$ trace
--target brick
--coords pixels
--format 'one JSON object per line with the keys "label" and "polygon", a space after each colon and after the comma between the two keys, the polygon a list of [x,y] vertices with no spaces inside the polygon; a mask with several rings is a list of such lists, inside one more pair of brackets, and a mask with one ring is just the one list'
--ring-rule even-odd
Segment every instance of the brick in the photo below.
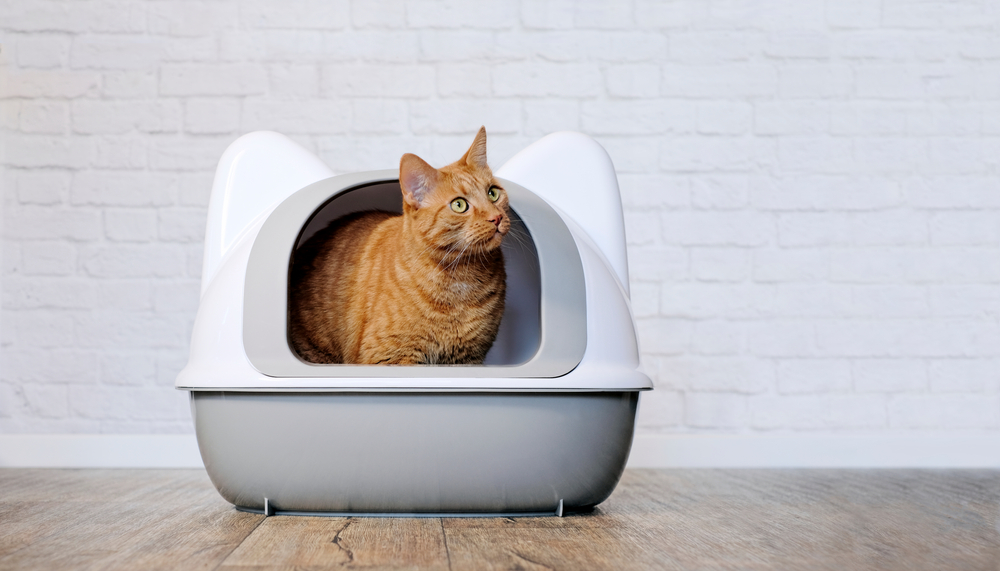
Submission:
{"label": "brick", "polygon": [[628,248],[628,262],[631,280],[639,280],[662,281],[684,279],[688,274],[688,255],[686,251],[680,248],[644,248]]}
{"label": "brick", "polygon": [[41,1],[32,3],[18,11],[9,19],[5,18],[5,28],[27,32],[67,31],[72,32],[142,32],[145,26],[144,11],[138,6],[121,1],[75,2]]}
{"label": "brick", "polygon": [[48,133],[57,134],[64,133],[69,125],[69,106],[60,101],[25,101],[21,106],[21,116],[20,129],[26,133]]}
{"label": "brick", "polygon": [[777,69],[777,94],[782,98],[826,98],[845,97],[853,94],[855,85],[854,70],[851,66],[837,63],[826,63],[822,65],[811,63],[807,64],[797,63],[783,63]]}
{"label": "brick", "polygon": [[110,71],[102,74],[101,94],[107,98],[120,100],[125,99],[154,99],[158,94],[158,78],[156,74],[151,74],[144,71]]}
{"label": "brick", "polygon": [[613,161],[617,173],[647,173],[651,171],[656,171],[659,158],[659,148],[662,137],[650,136],[615,137],[605,136],[596,138],[605,149]]}
{"label": "brick", "polygon": [[100,382],[104,385],[150,385],[155,383],[156,377],[156,352],[132,351],[115,351],[101,354],[99,358]]}
{"label": "brick", "polygon": [[635,63],[611,66],[604,70],[605,83],[607,92],[611,97],[634,98],[651,98],[659,96],[660,80],[660,67],[650,63]]}
{"label": "brick", "polygon": [[205,136],[176,138],[178,137],[152,137],[149,152],[149,163],[151,168],[158,171],[198,171],[213,170],[216,166],[220,156],[232,141],[231,137],[220,136],[214,137]]}
{"label": "brick", "polygon": [[0,70],[0,96],[5,97],[40,98],[70,98],[91,95],[98,93],[101,82],[101,77],[100,73],[60,70],[22,70],[14,71],[6,70]]}
{"label": "brick", "polygon": [[60,348],[73,347],[78,339],[75,333],[76,315],[61,308],[39,308],[30,310],[13,312],[5,312],[16,321],[19,343],[32,348]]}
{"label": "brick", "polygon": [[157,277],[176,277],[184,275],[185,262],[183,251],[173,245],[150,244],[139,245],[83,246],[79,254],[81,265],[87,275],[98,278],[134,278]]}
{"label": "brick", "polygon": [[798,283],[775,284],[773,297],[767,300],[767,306],[762,303],[761,312],[771,316],[789,318],[822,318],[839,317],[851,315],[853,306],[850,287],[843,285],[809,284]]}
{"label": "brick", "polygon": [[646,317],[652,317],[658,314],[659,306],[659,284],[647,282],[632,282],[630,290],[630,306],[632,311],[633,317],[637,318]]}
{"label": "brick", "polygon": [[231,26],[238,18],[238,9],[242,4],[219,2],[175,1],[171,0],[153,3],[146,6],[147,30],[153,34],[167,36],[209,36],[221,28]]}
{"label": "brick", "polygon": [[733,246],[760,246],[773,242],[775,235],[774,219],[766,214],[738,211],[695,211],[693,212],[670,212],[662,214],[660,226],[663,232],[663,240],[668,244],[691,245]]}
{"label": "brick", "polygon": [[745,324],[724,319],[717,320],[702,320],[695,323],[692,342],[692,353],[702,355],[735,355],[743,352],[746,346],[746,329]]}
{"label": "brick", "polygon": [[981,24],[983,16],[982,9],[976,2],[961,1],[957,2],[922,2],[914,0],[884,0],[882,11],[882,24],[892,27],[915,28],[939,28],[943,26],[976,26]]}
{"label": "brick", "polygon": [[526,136],[541,137],[555,132],[567,130],[579,131],[581,118],[580,103],[574,100],[549,100],[531,101],[525,100],[523,104],[523,129]]}
{"label": "brick", "polygon": [[321,94],[325,97],[427,97],[435,93],[435,81],[434,68],[427,66],[378,66],[362,64],[339,64],[321,66]]}
{"label": "brick", "polygon": [[23,135],[7,133],[5,137],[6,147],[6,166],[29,168],[46,167],[69,168],[83,168],[89,163],[93,153],[93,147],[85,140],[73,138],[60,138],[43,135]]}
{"label": "brick", "polygon": [[597,66],[592,64],[579,64],[526,63],[522,64],[501,64],[494,67],[492,79],[494,94],[504,97],[519,96],[535,97],[540,96],[591,97],[601,95],[603,83],[601,73]]}
{"label": "brick", "polygon": [[750,357],[732,356],[715,356],[710,358],[696,357],[682,357],[668,361],[671,374],[677,377],[677,383],[690,391],[705,393],[757,394],[765,391],[774,384],[774,368],[771,362]]}
{"label": "brick", "polygon": [[203,242],[205,237],[206,217],[206,211],[202,209],[184,208],[161,208],[158,212],[158,235],[161,242]]}
{"label": "brick", "polygon": [[852,285],[853,314],[859,317],[880,318],[878,317],[894,318],[917,317],[929,315],[928,295],[925,287],[920,285],[904,284],[868,285]]}
{"label": "brick", "polygon": [[268,93],[274,97],[289,97],[314,98],[319,96],[319,71],[317,65],[274,64],[267,67],[268,79]]}
{"label": "brick", "polygon": [[488,97],[492,91],[492,82],[490,66],[479,64],[455,64],[440,67],[437,71],[436,78],[438,95],[445,97]]}
{"label": "brick", "polygon": [[697,119],[697,131],[702,134],[713,135],[739,135],[748,133],[751,129],[752,121],[752,107],[749,103],[731,102],[715,102],[699,102],[696,107]]}
{"label": "brick", "polygon": [[646,135],[666,133],[690,133],[694,131],[696,123],[695,107],[685,102],[676,101],[666,105],[659,101],[630,101],[612,102],[582,102],[581,107],[581,124],[585,132],[597,134],[633,134]]}
{"label": "brick", "polygon": [[690,349],[692,326],[689,321],[684,320],[657,318],[645,318],[636,320],[636,327],[640,345],[644,353],[660,355],[670,355],[683,354]]}
{"label": "brick", "polygon": [[24,257],[23,269],[26,275],[44,275],[55,276],[70,275],[74,273],[76,268],[76,249],[72,244],[59,241],[32,241],[23,243],[22,250]]}
{"label": "brick", "polygon": [[930,219],[930,235],[931,243],[935,245],[951,246],[962,245],[990,245],[1000,243],[1000,220],[995,212],[983,211],[981,212],[943,212],[934,214]]}
{"label": "brick", "polygon": [[627,245],[655,245],[658,241],[658,234],[656,222],[658,215],[654,212],[638,212],[630,210],[623,211],[626,233],[626,241]]}
{"label": "brick", "polygon": [[193,318],[171,314],[162,314],[150,315],[139,313],[108,310],[97,314],[80,315],[77,326],[80,347],[100,349],[133,350],[167,348],[186,350],[188,346],[190,329],[193,324]]}
{"label": "brick", "polygon": [[792,249],[758,248],[753,250],[752,258],[753,278],[755,282],[814,282],[826,280],[829,275],[829,257],[825,251],[813,249]]}
{"label": "brick", "polygon": [[107,386],[100,385],[92,387],[70,387],[69,396],[71,412],[74,416],[90,419],[107,421],[131,419],[136,420],[170,420],[186,418],[182,402],[187,404],[189,397],[181,391],[177,391],[171,387],[145,387]]}
{"label": "brick", "polygon": [[87,309],[93,306],[96,288],[93,284],[81,279],[50,277],[32,277],[11,278],[6,281],[4,292],[4,307],[10,309],[25,309],[29,310],[46,309]]}
{"label": "brick", "polygon": [[907,204],[920,208],[940,209],[961,208],[1000,208],[1000,194],[995,178],[978,175],[936,175],[907,178],[903,181],[902,188],[905,194]]}
{"label": "brick", "polygon": [[101,309],[113,309],[119,311],[144,311],[152,309],[151,288],[149,281],[144,279],[109,279],[105,278],[98,281],[96,308]]}
{"label": "brick", "polygon": [[696,428],[709,428],[714,429],[737,428],[746,426],[749,420],[747,396],[722,393],[685,393],[684,398],[684,421],[685,425]]}
{"label": "brick", "polygon": [[[352,132],[368,135],[383,135],[408,132],[410,125],[410,115],[408,103],[397,100],[360,99],[353,101],[350,116]],[[488,130],[492,127],[488,125]]]}
{"label": "brick", "polygon": [[831,359],[796,359],[780,361],[777,366],[777,388],[779,393],[786,394],[821,394],[850,392],[852,387],[852,376],[850,362]]}
{"label": "brick", "polygon": [[64,67],[67,62],[70,49],[70,37],[63,35],[45,35],[40,37],[26,36],[19,37],[15,43],[18,65],[22,68],[28,68],[47,69]]}
{"label": "brick", "polygon": [[783,247],[809,247],[847,245],[851,243],[853,238],[851,220],[849,215],[842,213],[822,213],[800,212],[779,215],[777,219],[778,239],[778,244]]}
{"label": "brick", "polygon": [[17,200],[23,204],[54,205],[64,203],[68,196],[71,176],[68,172],[60,171],[23,171],[16,174]]}
{"label": "brick", "polygon": [[181,124],[181,107],[178,101],[169,100],[147,101],[129,101],[75,100],[72,105],[73,129],[75,133],[90,134],[116,134],[125,133],[135,130],[145,133],[177,132]]}
{"label": "brick", "polygon": [[521,6],[520,20],[526,28],[547,30],[556,29],[585,29],[589,28],[610,29],[628,29],[632,23],[632,12],[628,4],[602,1],[576,2],[569,0],[557,0],[548,2],[529,3]]}
{"label": "brick", "polygon": [[640,398],[641,402],[636,422],[638,426],[645,428],[675,427],[683,423],[683,397],[680,393],[659,389],[654,391],[643,393]]}
{"label": "brick", "polygon": [[406,13],[407,0],[380,0],[376,2],[352,2],[350,12],[353,28],[379,28],[396,29],[405,28],[407,24]]}
{"label": "brick", "polygon": [[210,171],[187,173],[182,173],[177,176],[178,197],[176,202],[183,206],[195,206],[207,208],[214,179],[214,172]]}
{"label": "brick", "polygon": [[838,429],[877,429],[884,428],[888,425],[887,408],[887,398],[882,395],[832,395],[827,398],[829,405],[829,425]]}
{"label": "brick", "polygon": [[682,176],[659,174],[635,174],[623,173],[618,176],[619,186],[623,204],[626,210],[635,210],[640,211],[664,207],[689,207],[692,200],[691,181],[686,177]]}
{"label": "brick", "polygon": [[812,135],[821,134],[829,131],[831,122],[829,108],[826,103],[811,101],[805,102],[784,100],[777,102],[757,102],[753,108],[753,130],[756,135]]}
{"label": "brick", "polygon": [[324,101],[297,102],[281,101],[268,101],[248,100],[243,105],[242,130],[246,132],[258,130],[271,130],[286,133],[318,133],[322,134],[346,132],[349,128],[351,107],[344,105],[333,105]]}
{"label": "brick", "polygon": [[750,60],[761,54],[765,43],[763,34],[745,30],[735,31],[716,31],[696,30],[698,31],[671,33],[669,40],[670,61],[685,64],[714,64]]}
{"label": "brick", "polygon": [[521,54],[523,39],[519,34],[516,39],[506,36],[499,36],[493,32],[461,29],[456,30],[443,30],[421,34],[418,39],[419,61],[424,62],[445,62],[461,65],[465,65],[487,61],[507,61],[524,59]]}
{"label": "brick", "polygon": [[[854,170],[854,162],[853,149],[857,147],[850,140],[837,138],[811,137],[783,137],[777,141],[777,156],[779,168],[788,173],[837,174]],[[887,153],[895,153],[895,149],[885,146],[882,150]],[[882,157],[878,157],[868,161],[873,163]],[[906,157],[905,152],[900,151],[897,153]],[[857,154],[862,157],[862,153]]]}
{"label": "brick", "polygon": [[503,0],[491,0],[477,4],[475,10],[468,9],[468,5],[454,0],[417,0],[407,4],[406,12],[408,26],[418,28],[483,28],[487,29],[508,28],[514,26],[517,21],[517,5]]}
{"label": "brick", "polygon": [[414,102],[410,104],[410,127],[415,134],[445,133],[472,136],[480,126],[485,125],[489,134],[516,133],[520,131],[521,123],[521,105],[516,101],[482,99],[473,101],[459,100],[446,100],[427,102]]}
{"label": "brick", "polygon": [[748,343],[751,354],[763,357],[773,357],[800,358],[818,356],[826,356],[821,354],[822,347],[817,345],[816,325],[812,322],[807,320],[783,319],[771,319],[766,321],[755,322],[748,327]]}
{"label": "brick", "polygon": [[856,391],[861,393],[874,392],[896,393],[905,392],[925,392],[927,387],[927,367],[922,361],[904,360],[865,359],[855,361],[853,365],[854,387]]}
{"label": "brick", "polygon": [[59,383],[64,384],[92,384],[97,382],[98,374],[98,364],[96,354],[90,351],[68,348],[33,348],[27,349],[5,349],[2,375],[4,380],[27,384]]}
{"label": "brick", "polygon": [[130,69],[146,69],[155,68],[164,58],[167,46],[165,40],[146,36],[98,36],[84,35],[75,37],[70,51],[69,66],[75,69],[111,69],[115,70]]}
{"label": "brick", "polygon": [[128,209],[116,208],[114,209],[106,209],[104,213],[104,231],[107,238],[114,241],[137,242],[147,242],[155,239],[157,235],[156,228],[157,214],[155,210],[149,209]]}
{"label": "brick", "polygon": [[1000,398],[995,395],[901,395],[893,398],[888,405],[890,427],[900,429],[932,429],[943,426],[953,429],[995,429],[1000,423]]}
{"label": "brick", "polygon": [[79,172],[74,176],[71,188],[71,203],[77,205],[126,206],[155,206],[173,203],[176,199],[177,189],[177,179],[173,175],[144,172],[109,171],[96,170]]}
{"label": "brick", "polygon": [[751,426],[758,429],[788,429],[811,430],[824,429],[830,427],[830,403],[827,397],[823,396],[801,395],[759,395],[749,399]]}
{"label": "brick", "polygon": [[880,4],[871,2],[867,0],[841,0],[837,2],[826,3],[825,20],[831,27],[852,29],[859,28],[877,28],[880,24],[881,15]]}
{"label": "brick", "polygon": [[419,58],[421,36],[414,31],[397,32],[365,30],[348,33],[323,34],[323,62],[339,61],[349,63],[361,60],[376,63],[414,64],[423,58]]}
{"label": "brick", "polygon": [[668,138],[661,143],[659,167],[667,172],[749,172],[762,155],[770,152],[770,147],[761,141],[735,137],[691,137],[680,136]]}
{"label": "brick", "polygon": [[209,133],[213,134],[232,133],[239,129],[241,112],[241,102],[218,98],[195,98],[184,101],[184,130],[189,133]]}
{"label": "brick", "polygon": [[825,355],[836,356],[875,358],[896,357],[976,357],[996,354],[996,346],[989,343],[1000,343],[1000,333],[996,325],[966,320],[924,320],[908,319],[888,321],[856,320],[852,321],[836,320],[816,324],[817,345]]}
{"label": "brick", "polygon": [[86,241],[99,239],[101,235],[101,219],[100,212],[76,209],[54,208],[43,206],[24,206],[17,209],[5,208],[3,213],[4,219],[3,231],[5,237],[17,239],[36,239],[45,240],[66,239]]}
{"label": "brick", "polygon": [[696,10],[690,3],[683,0],[635,0],[635,24],[641,28],[675,28],[688,26],[693,21]]}
{"label": "brick", "polygon": [[706,283],[668,283],[661,286],[660,313],[666,317],[700,319],[725,317],[739,319],[755,316],[758,312],[757,306],[761,303],[761,298],[765,298],[773,293],[769,288],[749,286],[742,284]]}
{"label": "brick", "polygon": [[737,248],[713,248],[698,247],[691,249],[691,262],[692,274],[697,280],[704,281],[740,282],[746,280],[750,273],[749,253],[747,249]]}
{"label": "brick", "polygon": [[883,246],[922,245],[927,244],[929,236],[928,227],[928,218],[926,214],[907,211],[887,211],[887,212],[859,213],[852,214],[851,224],[854,244],[865,246]]}
{"label": "brick", "polygon": [[949,359],[931,361],[928,368],[928,373],[931,391],[935,393],[972,393],[995,392],[1000,385],[1000,369],[995,359]]}
{"label": "brick", "polygon": [[126,135],[117,135],[93,137],[94,151],[94,157],[90,164],[91,167],[98,169],[125,170],[144,169],[148,166],[149,142],[146,135],[135,133]]}
{"label": "brick", "polygon": [[290,0],[278,5],[266,0],[248,0],[240,3],[240,21],[249,28],[271,28],[337,30],[346,27],[350,21],[350,4],[346,2],[317,3],[306,0]]}
{"label": "brick", "polygon": [[830,133],[836,135],[886,136],[895,135],[905,135],[911,127],[914,108],[920,104],[914,102],[878,101],[853,101],[849,102],[827,102],[830,114],[829,125]]}
{"label": "brick", "polygon": [[660,92],[664,96],[670,97],[717,98],[751,97],[775,95],[777,87],[777,78],[774,66],[756,64],[734,65],[671,65],[663,66]]}
{"label": "brick", "polygon": [[830,43],[828,34],[816,32],[778,32],[770,35],[763,50],[764,54],[772,57],[792,59],[811,59],[824,60],[830,57]]}
{"label": "brick", "polygon": [[160,94],[166,96],[174,95],[189,96],[255,95],[265,93],[268,83],[265,69],[258,65],[233,63],[228,65],[214,64],[166,64],[160,67]]}
{"label": "brick", "polygon": [[790,174],[778,179],[750,178],[751,203],[758,208],[765,210],[872,210],[898,206],[903,202],[900,184],[891,178],[878,176],[853,177],[840,174],[823,175],[809,174]]}

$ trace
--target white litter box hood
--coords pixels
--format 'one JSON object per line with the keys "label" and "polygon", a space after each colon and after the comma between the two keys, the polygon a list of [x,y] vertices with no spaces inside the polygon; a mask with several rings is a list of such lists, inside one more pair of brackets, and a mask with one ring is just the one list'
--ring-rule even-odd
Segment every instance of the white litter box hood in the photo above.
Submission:
{"label": "white litter box hood", "polygon": [[291,253],[325,207],[329,213],[371,200],[386,200],[398,187],[398,170],[375,171],[334,176],[315,156],[278,133],[260,132],[241,137],[226,151],[219,166],[210,205],[201,301],[193,332],[189,364],[178,376],[176,388],[195,391],[281,392],[473,391],[633,391],[653,388],[648,377],[639,370],[639,355],[629,302],[623,217],[615,172],[606,152],[591,138],[575,133],[556,133],[523,150],[496,173],[510,195],[512,211],[526,232],[530,245],[505,239],[505,256],[508,261],[508,306],[497,342],[484,365],[421,366],[325,365],[305,363],[292,352],[287,340],[287,277]]}

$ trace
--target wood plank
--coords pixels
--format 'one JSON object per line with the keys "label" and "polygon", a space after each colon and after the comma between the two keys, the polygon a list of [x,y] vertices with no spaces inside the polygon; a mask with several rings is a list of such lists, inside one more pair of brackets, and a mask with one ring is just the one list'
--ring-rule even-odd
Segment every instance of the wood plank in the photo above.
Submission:
{"label": "wood plank", "polygon": [[951,569],[1000,571],[1000,471],[890,470],[628,470],[612,497],[592,512],[560,518],[416,519],[270,517],[238,512],[220,498],[202,471],[152,470],[0,470],[0,569],[313,569],[354,568],[379,569],[800,569]]}
{"label": "wood plank", "polygon": [[228,571],[249,570],[281,570],[304,569],[314,571],[347,567],[373,569],[415,569],[448,570],[448,562],[441,522],[436,518],[339,518],[277,516],[267,518],[223,563],[219,569]]}
{"label": "wood plank", "polygon": [[[1,569],[215,569],[264,517],[236,511],[218,495],[202,471],[72,471],[32,471],[12,475],[4,469],[0,474],[0,489],[6,490],[7,482],[35,501],[14,503],[0,500],[0,536],[10,534],[15,538],[0,560]],[[24,481],[37,478],[38,484],[26,493]],[[38,500],[39,496],[52,498],[54,491],[59,500]]]}

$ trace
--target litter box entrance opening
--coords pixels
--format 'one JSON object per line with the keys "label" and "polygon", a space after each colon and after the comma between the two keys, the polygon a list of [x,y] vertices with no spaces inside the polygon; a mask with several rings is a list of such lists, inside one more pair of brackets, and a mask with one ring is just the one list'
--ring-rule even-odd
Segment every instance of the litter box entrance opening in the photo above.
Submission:
{"label": "litter box entrance opening", "polygon": [[[537,353],[541,339],[541,282],[537,249],[531,234],[515,210],[511,207],[511,228],[502,243],[507,278],[505,307],[498,334],[483,364],[487,366],[502,366],[519,365],[530,360]],[[346,215],[364,211],[379,210],[402,214],[402,195],[398,180],[356,187],[339,193],[315,210],[303,227],[294,246],[296,250],[331,222]],[[289,266],[289,276],[293,273]]]}

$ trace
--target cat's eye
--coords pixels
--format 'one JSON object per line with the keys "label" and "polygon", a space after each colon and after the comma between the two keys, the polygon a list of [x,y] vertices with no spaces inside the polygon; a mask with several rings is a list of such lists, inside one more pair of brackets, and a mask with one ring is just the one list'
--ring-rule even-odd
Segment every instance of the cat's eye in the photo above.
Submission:
{"label": "cat's eye", "polygon": [[499,191],[499,187],[495,186],[491,186],[487,192],[488,197],[491,202],[496,202],[499,198],[500,194]]}
{"label": "cat's eye", "polygon": [[461,198],[456,198],[451,201],[450,206],[453,211],[459,213],[465,213],[468,209],[468,203],[465,199]]}

